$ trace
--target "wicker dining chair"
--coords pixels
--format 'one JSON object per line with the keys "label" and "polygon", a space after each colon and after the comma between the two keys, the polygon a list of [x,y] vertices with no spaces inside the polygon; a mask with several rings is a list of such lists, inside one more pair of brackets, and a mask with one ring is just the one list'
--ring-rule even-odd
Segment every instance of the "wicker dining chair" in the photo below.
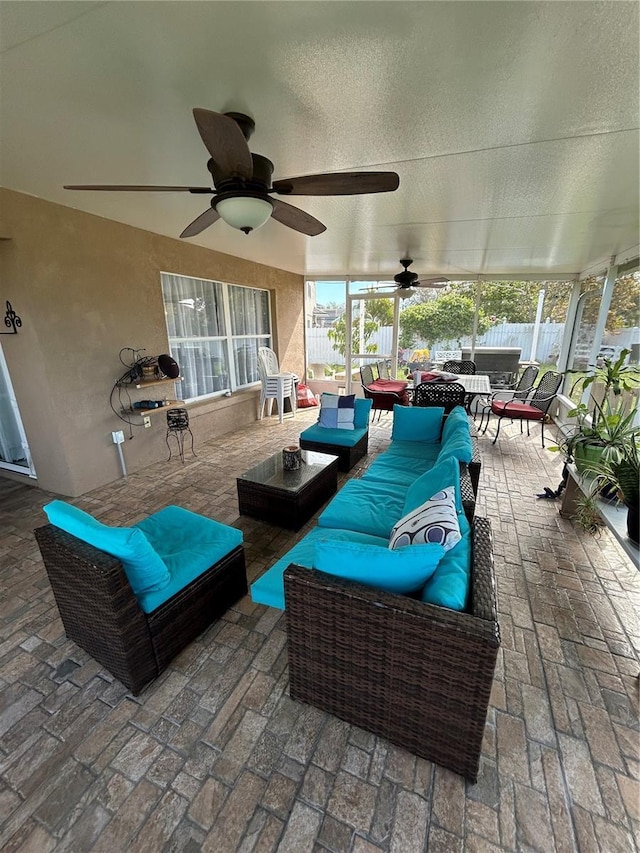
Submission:
{"label": "wicker dining chair", "polygon": [[441,382],[423,382],[414,389],[413,396],[413,405],[421,407],[432,407],[434,406],[443,407],[447,415],[456,405],[464,406],[466,393],[464,386],[456,382],[447,383]]}
{"label": "wicker dining chair", "polygon": [[410,404],[409,395],[407,391],[407,382],[380,378],[378,365],[364,365],[359,368],[364,397],[372,400],[372,412],[378,411],[378,420],[382,412],[392,411],[395,404],[406,406]]}
{"label": "wicker dining chair", "polygon": [[[491,405],[494,400],[517,400],[526,401],[532,390],[539,371],[539,367],[532,365],[528,365],[524,370],[516,384],[511,387],[501,388],[493,392],[487,397],[480,414],[480,423],[478,430],[484,434],[489,424],[491,412]],[[486,414],[486,422],[483,427],[485,416]]]}
{"label": "wicker dining chair", "polygon": [[470,360],[450,360],[443,363],[443,371],[459,375],[476,375],[476,365],[474,361]]}
{"label": "wicker dining chair", "polygon": [[530,436],[529,427],[530,421],[539,421],[541,425],[541,437],[542,445],[544,449],[544,424],[551,404],[555,398],[562,382],[562,374],[552,371],[547,371],[542,377],[532,396],[528,401],[516,400],[507,401],[495,399],[491,405],[491,412],[498,417],[496,433],[493,444],[497,441],[499,435],[501,423],[504,418],[521,421],[521,433],[523,420],[527,423],[527,435]]}

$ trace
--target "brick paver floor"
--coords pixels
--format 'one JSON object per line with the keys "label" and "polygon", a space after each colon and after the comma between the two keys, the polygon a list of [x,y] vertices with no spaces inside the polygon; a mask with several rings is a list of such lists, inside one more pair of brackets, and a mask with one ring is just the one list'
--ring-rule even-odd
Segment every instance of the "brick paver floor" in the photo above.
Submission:
{"label": "brick paver floor", "polygon": [[[288,697],[286,638],[282,613],[244,599],[181,654],[158,680],[135,698],[72,642],[66,640],[31,530],[45,521],[40,507],[52,496],[0,477],[0,848],[4,851],[154,851],[261,851],[413,852],[418,851],[631,851],[640,846],[640,766],[638,727],[638,678],[640,575],[608,533],[594,539],[560,518],[553,501],[536,501],[534,494],[559,481],[560,459],[540,448],[538,431],[530,440],[508,425],[496,448],[484,437],[478,513],[489,517],[493,525],[502,644],[490,707],[479,780],[473,787],[457,775]],[[316,414],[306,411],[278,426],[276,417],[197,447],[198,456],[159,464],[73,501],[106,522],[127,524],[172,502],[239,527],[244,531],[249,577],[252,581],[312,525],[295,534],[238,515],[235,477],[255,461],[291,443]],[[371,452],[364,465],[389,442],[390,417],[371,429]]]}

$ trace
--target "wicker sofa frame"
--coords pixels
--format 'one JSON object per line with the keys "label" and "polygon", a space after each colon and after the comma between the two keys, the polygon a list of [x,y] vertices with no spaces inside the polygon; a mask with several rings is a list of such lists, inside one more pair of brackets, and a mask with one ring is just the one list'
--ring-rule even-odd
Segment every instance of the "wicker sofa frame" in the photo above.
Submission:
{"label": "wicker sofa frame", "polygon": [[495,586],[490,523],[485,518],[474,519],[470,612],[462,613],[423,603],[409,597],[386,593],[307,568],[290,565],[284,574],[291,697],[315,706],[454,771],[473,782],[477,780],[482,742],[500,638],[496,609]]}
{"label": "wicker sofa frame", "polygon": [[365,434],[354,446],[349,447],[333,444],[323,443],[315,441],[311,441],[300,436],[300,449],[334,455],[339,457],[338,469],[343,472],[348,472],[361,459],[368,453],[368,429]]}
{"label": "wicker sofa frame", "polygon": [[163,671],[175,656],[247,592],[244,550],[239,545],[152,613],[145,614],[139,606],[120,561],[52,525],[46,525],[34,531],[67,636],[88,653],[136,695]]}

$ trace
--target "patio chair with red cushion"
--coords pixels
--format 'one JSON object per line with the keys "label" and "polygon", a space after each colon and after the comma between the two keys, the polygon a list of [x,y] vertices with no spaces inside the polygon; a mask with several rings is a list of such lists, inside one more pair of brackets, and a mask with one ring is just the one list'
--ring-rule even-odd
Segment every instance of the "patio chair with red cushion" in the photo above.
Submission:
{"label": "patio chair with red cushion", "polygon": [[378,420],[382,411],[392,411],[395,404],[406,406],[411,405],[406,381],[375,378],[373,368],[369,365],[365,365],[360,368],[362,385],[365,398],[372,400],[372,411],[378,411]]}
{"label": "patio chair with red cushion", "polygon": [[529,435],[529,422],[538,420],[541,424],[541,440],[544,449],[544,425],[548,411],[559,390],[562,380],[562,374],[552,371],[548,371],[542,377],[531,398],[527,401],[513,399],[509,401],[494,399],[491,403],[491,412],[498,417],[496,433],[493,443],[494,445],[498,438],[502,419],[519,420],[521,424],[521,432],[523,420],[527,423],[527,435]]}

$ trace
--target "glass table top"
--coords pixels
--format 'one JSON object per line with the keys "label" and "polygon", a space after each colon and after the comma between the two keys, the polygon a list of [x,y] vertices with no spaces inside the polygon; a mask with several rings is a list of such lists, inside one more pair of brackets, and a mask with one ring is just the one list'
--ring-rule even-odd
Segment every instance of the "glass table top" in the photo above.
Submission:
{"label": "glass table top", "polygon": [[283,470],[283,455],[280,451],[246,471],[238,479],[249,483],[253,483],[287,491],[296,492],[315,478],[321,471],[325,469],[338,459],[337,456],[311,451],[302,450],[302,456],[303,462],[300,468],[293,470]]}

